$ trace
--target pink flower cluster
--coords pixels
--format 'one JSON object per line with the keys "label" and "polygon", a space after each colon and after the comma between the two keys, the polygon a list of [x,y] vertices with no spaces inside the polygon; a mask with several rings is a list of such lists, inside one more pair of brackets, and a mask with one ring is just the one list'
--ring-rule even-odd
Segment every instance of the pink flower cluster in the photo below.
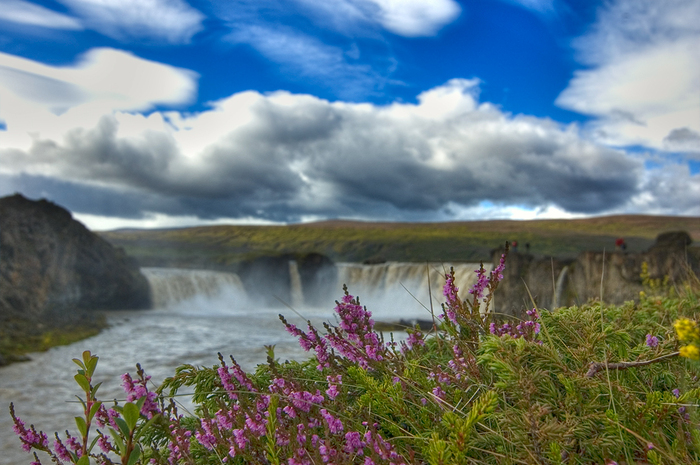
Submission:
{"label": "pink flower cluster", "polygon": [[340,319],[340,323],[336,328],[325,325],[328,333],[325,337],[334,349],[347,359],[358,364],[364,369],[370,369],[372,362],[381,362],[388,355],[386,347],[380,337],[373,329],[374,322],[371,318],[371,313],[364,307],[352,295],[348,294],[346,289],[342,300],[336,304],[335,310]]}
{"label": "pink flower cluster", "polygon": [[[123,389],[127,395],[126,402],[135,402],[145,397],[145,400],[141,409],[141,413],[150,419],[155,415],[161,413],[156,401],[157,395],[156,393],[148,390],[147,383],[150,379],[150,376],[143,376],[139,379],[134,380],[129,373],[126,373],[121,376]],[[139,371],[142,372],[142,371],[139,365]]]}
{"label": "pink flower cluster", "polygon": [[508,322],[504,323],[499,327],[494,323],[490,323],[490,333],[499,336],[509,335],[514,338],[524,338],[527,340],[534,340],[536,335],[541,331],[541,325],[537,320],[540,318],[536,308],[526,311],[526,312],[530,319],[530,320],[520,322],[515,326]]}
{"label": "pink flower cluster", "polygon": [[48,439],[45,433],[41,432],[42,431],[37,432],[33,424],[28,429],[22,420],[15,415],[13,403],[10,407],[11,415],[13,419],[13,430],[21,440],[23,449],[28,452],[33,448],[38,448],[43,450],[48,449]]}
{"label": "pink flower cluster", "polygon": [[303,331],[289,322],[280,314],[280,319],[285,324],[287,331],[298,338],[302,348],[307,351],[314,349],[319,363],[317,367],[320,370],[331,367],[335,357],[335,353],[329,346],[346,359],[359,365],[364,369],[371,369],[372,362],[381,362],[388,356],[388,352],[380,336],[373,330],[374,322],[369,311],[360,304],[358,300],[348,293],[346,287],[345,294],[335,307],[335,311],[339,318],[340,322],[338,326],[334,327],[324,323],[327,333],[322,337],[312,325],[308,322],[308,332]]}

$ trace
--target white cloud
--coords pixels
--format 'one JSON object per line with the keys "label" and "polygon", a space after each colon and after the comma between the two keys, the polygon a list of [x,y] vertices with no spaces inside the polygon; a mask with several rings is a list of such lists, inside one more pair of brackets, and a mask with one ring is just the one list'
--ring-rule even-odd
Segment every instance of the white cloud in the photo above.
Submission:
{"label": "white cloud", "polygon": [[651,0],[619,0],[600,12],[598,21],[590,33],[576,42],[582,60],[594,67],[577,73],[555,102],[562,107],[598,117],[590,126],[602,142],[614,145],[629,145],[636,144],[663,149],[663,141],[672,131],[685,127],[700,132],[700,70],[698,48],[700,41],[700,2],[693,0],[670,0],[662,2]]}
{"label": "white cloud", "polygon": [[0,9],[0,20],[3,20],[28,25],[56,29],[79,30],[84,29],[79,21],[67,15],[59,13],[44,7],[22,0],[4,0]]}
{"label": "white cloud", "polygon": [[73,66],[56,67],[0,52],[0,98],[4,104],[0,108],[0,118],[6,122],[8,130],[4,133],[2,146],[27,147],[37,137],[59,138],[72,128],[91,126],[102,116],[117,111],[131,112],[148,110],[157,105],[180,105],[192,102],[196,93],[196,74],[190,71],[176,68],[140,58],[128,52],[105,48],[88,50]]}
{"label": "white cloud", "polygon": [[376,19],[384,28],[396,34],[409,37],[426,36],[435,35],[441,28],[455,20],[461,11],[459,4],[452,0],[433,0],[429,2],[422,0],[367,0],[378,7]]}
{"label": "white cloud", "polygon": [[130,40],[134,39],[160,41],[172,43],[184,43],[189,42],[192,36],[202,29],[202,22],[204,15],[182,0],[59,0],[83,18],[86,25],[100,33],[119,40]]}

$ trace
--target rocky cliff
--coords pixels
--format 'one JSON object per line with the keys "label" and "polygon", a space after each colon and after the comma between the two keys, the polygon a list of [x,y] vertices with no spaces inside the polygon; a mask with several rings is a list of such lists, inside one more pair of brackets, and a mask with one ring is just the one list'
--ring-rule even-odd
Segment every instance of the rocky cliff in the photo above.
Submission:
{"label": "rocky cliff", "polygon": [[[592,299],[600,299],[611,304],[620,304],[626,301],[637,299],[642,288],[642,264],[647,262],[649,278],[662,280],[668,276],[670,285],[679,284],[686,280],[690,271],[700,277],[700,248],[691,246],[692,238],[686,232],[669,232],[658,236],[655,243],[644,253],[627,253],[619,250],[608,252],[583,252],[574,260],[561,260],[550,257],[537,258],[532,255],[512,252],[508,256],[504,278],[495,294],[497,312],[509,315],[521,316],[524,309],[533,307],[530,294],[538,307],[550,309],[560,306],[577,305]],[[498,262],[502,250],[495,250],[493,256],[494,266]]]}
{"label": "rocky cliff", "polygon": [[121,249],[117,249],[73,219],[68,211],[46,200],[31,201],[18,194],[0,199],[0,323],[6,327],[14,322],[31,320],[40,325],[64,325],[77,322],[92,310],[105,309],[141,309],[150,307],[150,291],[147,281],[141,274],[135,262],[128,258]]}
{"label": "rocky cliff", "polygon": [[280,307],[293,302],[290,262],[296,262],[296,268],[306,304],[313,305],[321,305],[328,302],[333,292],[337,277],[337,270],[334,263],[326,256],[316,253],[306,253],[304,254],[287,254],[262,256],[242,261],[234,270],[240,277],[249,296],[266,306]]}

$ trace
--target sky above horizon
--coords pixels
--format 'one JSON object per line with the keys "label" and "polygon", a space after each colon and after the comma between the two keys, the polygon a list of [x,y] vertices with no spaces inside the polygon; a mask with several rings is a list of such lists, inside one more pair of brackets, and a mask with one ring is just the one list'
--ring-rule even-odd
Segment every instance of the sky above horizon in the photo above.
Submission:
{"label": "sky above horizon", "polygon": [[0,197],[18,192],[32,199],[45,198],[65,207],[91,229],[174,227],[213,224],[264,224],[304,222],[338,218],[374,221],[438,221],[492,219],[570,218],[624,213],[700,216],[700,0],[0,0]]}

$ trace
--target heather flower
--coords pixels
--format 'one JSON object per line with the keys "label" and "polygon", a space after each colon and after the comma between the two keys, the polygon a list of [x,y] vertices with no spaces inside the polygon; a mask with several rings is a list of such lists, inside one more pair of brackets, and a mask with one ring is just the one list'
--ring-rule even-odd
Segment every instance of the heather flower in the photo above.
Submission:
{"label": "heather flower", "polygon": [[409,348],[413,348],[417,346],[423,346],[426,344],[425,343],[422,332],[416,330],[409,333],[407,340]]}
{"label": "heather flower", "polygon": [[[147,383],[150,379],[150,376],[142,376],[141,379],[133,380],[129,373],[126,373],[121,376],[123,389],[127,395],[126,402],[135,402],[145,397],[145,399],[140,412],[149,419],[161,412],[156,402],[157,396],[156,392],[150,392],[147,387]],[[139,364],[137,365],[139,373],[143,373]]]}
{"label": "heather flower", "polygon": [[488,286],[489,282],[486,276],[486,271],[482,262],[478,270],[474,270],[477,275],[477,282],[473,285],[469,291],[469,293],[473,295],[478,299],[482,298],[484,295],[484,291]]}
{"label": "heather flower", "polygon": [[437,387],[433,388],[432,392],[434,396],[444,400],[445,394],[445,393],[439,386],[435,386]]}
{"label": "heather flower", "polygon": [[29,453],[32,447],[38,447],[45,451],[48,447],[48,439],[45,433],[40,431],[38,433],[32,424],[28,430],[23,422],[20,418],[15,415],[14,406],[11,402],[10,407],[10,411],[13,421],[13,430],[19,437],[22,443],[22,448]]}
{"label": "heather flower", "polygon": [[504,278],[502,273],[505,268],[506,253],[501,255],[501,257],[498,266],[491,271],[490,276],[490,281],[492,285],[499,282]]}
{"label": "heather flower", "polygon": [[56,433],[55,436],[55,440],[53,446],[54,451],[57,457],[61,460],[69,462],[72,461],[72,457],[67,449]]}
{"label": "heather flower", "polygon": [[334,417],[325,409],[321,409],[320,412],[325,421],[328,426],[331,433],[334,434],[341,432],[344,428],[342,422],[338,419]]}
{"label": "heather flower", "polygon": [[446,298],[446,302],[443,306],[444,314],[453,324],[457,324],[457,318],[458,312],[461,306],[458,295],[458,289],[454,283],[454,270],[453,267],[445,277],[445,284],[443,288],[443,294]]}
{"label": "heather flower", "polygon": [[327,376],[327,380],[329,384],[329,388],[325,391],[329,399],[334,400],[339,394],[338,385],[342,385],[342,375],[332,376]]}
{"label": "heather flower", "polygon": [[365,447],[365,443],[362,442],[361,436],[359,432],[348,432],[345,436],[345,440],[346,444],[344,449],[347,453],[361,455],[363,454],[363,448]]}
{"label": "heather flower", "polygon": [[104,453],[108,453],[115,449],[114,448],[113,446],[109,441],[106,436],[100,434],[99,438],[97,443],[99,447]]}
{"label": "heather flower", "polygon": [[659,339],[657,337],[647,333],[646,338],[646,345],[651,348],[655,348],[657,347],[659,343]]}

